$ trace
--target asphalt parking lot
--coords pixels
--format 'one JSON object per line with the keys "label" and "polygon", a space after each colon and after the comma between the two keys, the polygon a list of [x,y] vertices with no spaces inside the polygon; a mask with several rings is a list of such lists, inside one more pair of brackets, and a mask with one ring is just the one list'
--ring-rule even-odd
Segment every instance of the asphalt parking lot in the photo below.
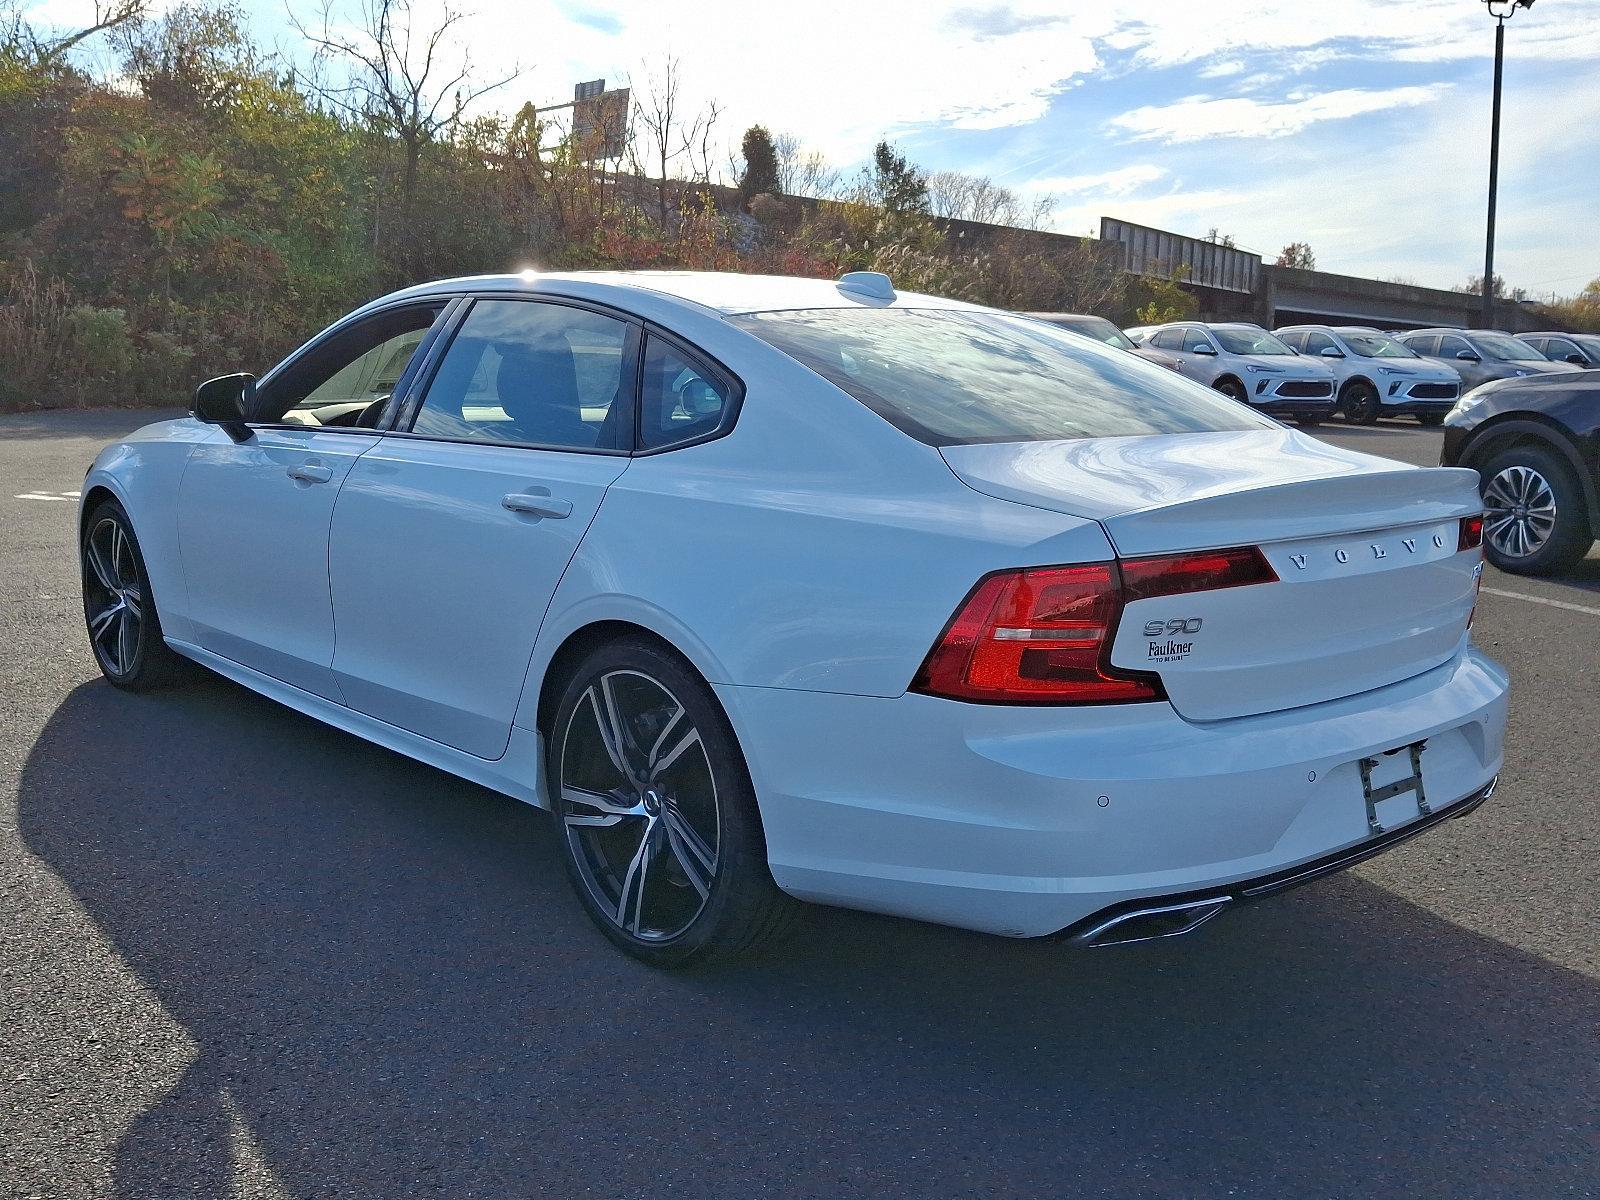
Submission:
{"label": "asphalt parking lot", "polygon": [[[150,416],[117,411],[0,419],[0,1197],[1027,1196],[1588,1196],[1600,1194],[1600,585],[1600,554],[1560,582],[1487,574],[1475,633],[1514,676],[1513,712],[1500,794],[1476,814],[1340,876],[1217,921],[1187,940],[1078,953],[821,909],[780,953],[737,968],[659,975],[614,953],[569,897],[545,815],[343,735],[215,678],[152,697],[125,696],[100,681],[83,638],[73,543],[76,488],[95,449]],[[1440,433],[1408,423],[1324,430],[1330,441],[1422,464],[1436,463]]]}

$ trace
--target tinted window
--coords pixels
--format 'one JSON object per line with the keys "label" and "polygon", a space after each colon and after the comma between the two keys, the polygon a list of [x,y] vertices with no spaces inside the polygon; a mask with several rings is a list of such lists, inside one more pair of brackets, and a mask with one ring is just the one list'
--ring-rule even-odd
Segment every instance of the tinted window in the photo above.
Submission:
{"label": "tinted window", "polygon": [[1436,355],[1438,351],[1438,335],[1420,335],[1405,340],[1403,344],[1408,348],[1419,355]]}
{"label": "tinted window", "polygon": [[731,387],[709,368],[698,363],[658,337],[649,337],[646,344],[640,395],[639,441],[640,448],[651,449],[692,440],[717,431],[731,398]]}
{"label": "tinted window", "polygon": [[1133,349],[1133,343],[1111,322],[1103,318],[1091,317],[1081,318],[1056,318],[1046,322],[1124,349]]}
{"label": "tinted window", "polygon": [[1542,343],[1534,342],[1534,347],[1553,360],[1564,360],[1569,356],[1577,355],[1581,357],[1581,353],[1574,343],[1561,339],[1551,339]]}
{"label": "tinted window", "polygon": [[330,335],[287,363],[257,393],[253,421],[314,425],[333,422],[353,425],[364,411],[393,393],[415,352],[444,307],[444,302],[392,310],[356,322]]}
{"label": "tinted window", "polygon": [[941,310],[833,309],[753,314],[731,318],[732,322],[795,358],[913,437],[933,445],[1273,428],[1274,423],[1227,399],[1133,355],[1066,334],[1036,322],[994,314]]}
{"label": "tinted window", "polygon": [[1279,331],[1277,335],[1280,341],[1296,350],[1305,350],[1309,334],[1302,332],[1289,332]]}
{"label": "tinted window", "polygon": [[1154,347],[1163,349],[1174,350],[1182,349],[1184,345],[1184,331],[1176,329],[1165,329],[1157,332],[1148,338],[1149,344]]}
{"label": "tinted window", "polygon": [[1213,349],[1211,342],[1203,331],[1191,329],[1183,331],[1182,349],[1187,352],[1203,352]]}
{"label": "tinted window", "polygon": [[1450,336],[1441,336],[1438,354],[1443,357],[1453,358],[1464,351],[1475,353],[1463,338]]}
{"label": "tinted window", "polygon": [[581,449],[617,448],[615,420],[608,420],[614,405],[632,389],[632,373],[628,348],[630,327],[621,320],[570,306],[519,300],[476,301],[444,355],[413,426],[413,432],[443,438]]}
{"label": "tinted window", "polygon": [[1483,357],[1505,361],[1523,361],[1544,359],[1544,355],[1527,344],[1507,335],[1488,333],[1474,334],[1474,346]]}
{"label": "tinted window", "polygon": [[1314,333],[1306,335],[1303,344],[1300,348],[1310,355],[1321,355],[1324,350],[1337,350],[1338,348],[1330,337],[1324,334]]}

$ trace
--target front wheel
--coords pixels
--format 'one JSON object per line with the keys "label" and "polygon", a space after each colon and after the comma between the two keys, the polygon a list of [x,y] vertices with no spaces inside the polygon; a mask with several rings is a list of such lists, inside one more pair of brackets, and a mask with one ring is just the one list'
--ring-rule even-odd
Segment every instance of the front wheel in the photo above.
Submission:
{"label": "front wheel", "polygon": [[547,774],[566,870],[581,903],[597,926],[620,949],[654,966],[672,967],[744,953],[788,930],[801,906],[772,882],[752,784],[733,732],[712,690],[676,656],[644,638],[627,638],[596,648],[570,677],[558,707],[547,751]]}
{"label": "front wheel", "polygon": [[1570,469],[1554,452],[1541,446],[1521,445],[1500,452],[1481,468],[1482,494],[1485,506],[1484,543],[1486,557],[1499,569],[1516,574],[1549,575],[1569,569],[1585,556],[1592,541],[1580,485]]}
{"label": "front wheel", "polygon": [[106,500],[95,507],[84,524],[80,550],[84,614],[91,647],[101,672],[112,685],[135,692],[168,686],[181,680],[184,661],[165,644],[141,550],[126,513],[116,501]]}
{"label": "front wheel", "polygon": [[1368,382],[1357,380],[1347,385],[1341,396],[1341,407],[1346,420],[1352,424],[1367,426],[1374,424],[1381,413],[1381,400],[1375,388]]}
{"label": "front wheel", "polygon": [[1236,380],[1229,378],[1223,378],[1213,385],[1215,389],[1235,400],[1241,402],[1248,402],[1248,396],[1243,384]]}

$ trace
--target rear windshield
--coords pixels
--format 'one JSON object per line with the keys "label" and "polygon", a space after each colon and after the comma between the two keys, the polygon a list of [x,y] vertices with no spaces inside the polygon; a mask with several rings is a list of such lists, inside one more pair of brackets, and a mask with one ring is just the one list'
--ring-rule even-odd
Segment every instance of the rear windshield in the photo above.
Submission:
{"label": "rear windshield", "polygon": [[1273,428],[1276,424],[1237,402],[1132,355],[1028,319],[957,310],[825,309],[761,313],[732,317],[730,321],[810,368],[911,436],[931,445],[1050,440]]}

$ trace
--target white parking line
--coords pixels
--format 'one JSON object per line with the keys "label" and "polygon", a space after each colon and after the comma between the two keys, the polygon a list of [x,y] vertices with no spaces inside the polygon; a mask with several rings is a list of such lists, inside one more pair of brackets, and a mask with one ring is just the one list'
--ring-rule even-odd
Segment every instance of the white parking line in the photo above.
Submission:
{"label": "white parking line", "polygon": [[79,490],[58,493],[36,492],[17,494],[13,497],[22,500],[53,501],[61,501],[71,503],[76,502],[80,496]]}
{"label": "white parking line", "polygon": [[1501,597],[1517,599],[1560,609],[1582,613],[1600,618],[1600,608],[1551,599],[1483,586],[1480,590],[1485,593]]}

